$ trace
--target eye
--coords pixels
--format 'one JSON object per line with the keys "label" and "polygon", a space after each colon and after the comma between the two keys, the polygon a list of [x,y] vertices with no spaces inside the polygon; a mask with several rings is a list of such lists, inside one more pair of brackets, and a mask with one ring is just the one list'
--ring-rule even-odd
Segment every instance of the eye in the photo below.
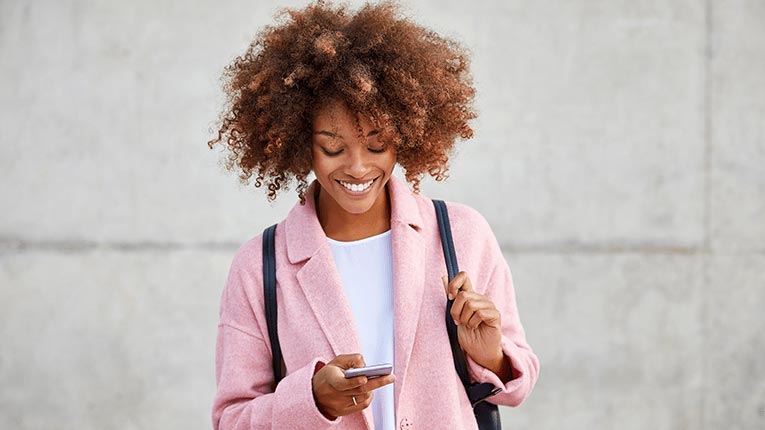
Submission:
{"label": "eye", "polygon": [[370,152],[379,154],[380,153],[384,153],[387,149],[388,148],[384,147],[378,149],[369,147],[368,149]]}
{"label": "eye", "polygon": [[332,157],[337,156],[343,152],[343,150],[342,149],[335,152],[331,152],[323,148],[322,147],[322,152],[327,156]]}

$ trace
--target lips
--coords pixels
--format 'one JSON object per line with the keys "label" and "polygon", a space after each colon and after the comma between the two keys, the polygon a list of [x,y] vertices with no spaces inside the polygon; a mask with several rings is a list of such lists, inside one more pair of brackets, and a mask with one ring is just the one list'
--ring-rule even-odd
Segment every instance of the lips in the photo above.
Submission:
{"label": "lips", "polygon": [[366,192],[372,186],[374,182],[377,178],[375,178],[370,180],[362,182],[349,182],[338,180],[336,180],[340,185],[348,191],[355,194],[360,194]]}

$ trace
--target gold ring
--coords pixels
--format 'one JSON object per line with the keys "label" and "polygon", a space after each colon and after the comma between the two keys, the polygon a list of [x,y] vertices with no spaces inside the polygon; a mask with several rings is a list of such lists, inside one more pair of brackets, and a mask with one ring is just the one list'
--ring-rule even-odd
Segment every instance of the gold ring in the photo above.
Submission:
{"label": "gold ring", "polygon": [[355,396],[352,396],[352,400],[355,407],[357,404],[357,400],[356,402]]}

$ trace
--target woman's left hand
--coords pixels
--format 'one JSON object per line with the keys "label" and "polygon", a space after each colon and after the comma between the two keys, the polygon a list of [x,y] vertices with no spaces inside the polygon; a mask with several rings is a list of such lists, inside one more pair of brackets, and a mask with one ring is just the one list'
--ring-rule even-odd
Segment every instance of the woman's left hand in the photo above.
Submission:
{"label": "woman's left hand", "polygon": [[504,355],[501,348],[501,315],[493,302],[486,297],[474,291],[468,275],[464,272],[459,272],[448,284],[446,275],[442,279],[447,296],[454,299],[451,311],[451,315],[457,325],[458,339],[461,347],[474,361],[486,368],[499,371],[496,367],[501,365],[504,360]]}

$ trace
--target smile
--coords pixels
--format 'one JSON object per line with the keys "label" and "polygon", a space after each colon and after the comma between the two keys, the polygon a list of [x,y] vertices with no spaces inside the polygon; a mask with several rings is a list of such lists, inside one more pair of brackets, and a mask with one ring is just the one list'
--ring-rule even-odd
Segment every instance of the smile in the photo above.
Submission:
{"label": "smile", "polygon": [[338,180],[336,181],[339,183],[346,189],[354,193],[363,193],[369,189],[373,183],[377,178],[358,184],[350,183]]}

